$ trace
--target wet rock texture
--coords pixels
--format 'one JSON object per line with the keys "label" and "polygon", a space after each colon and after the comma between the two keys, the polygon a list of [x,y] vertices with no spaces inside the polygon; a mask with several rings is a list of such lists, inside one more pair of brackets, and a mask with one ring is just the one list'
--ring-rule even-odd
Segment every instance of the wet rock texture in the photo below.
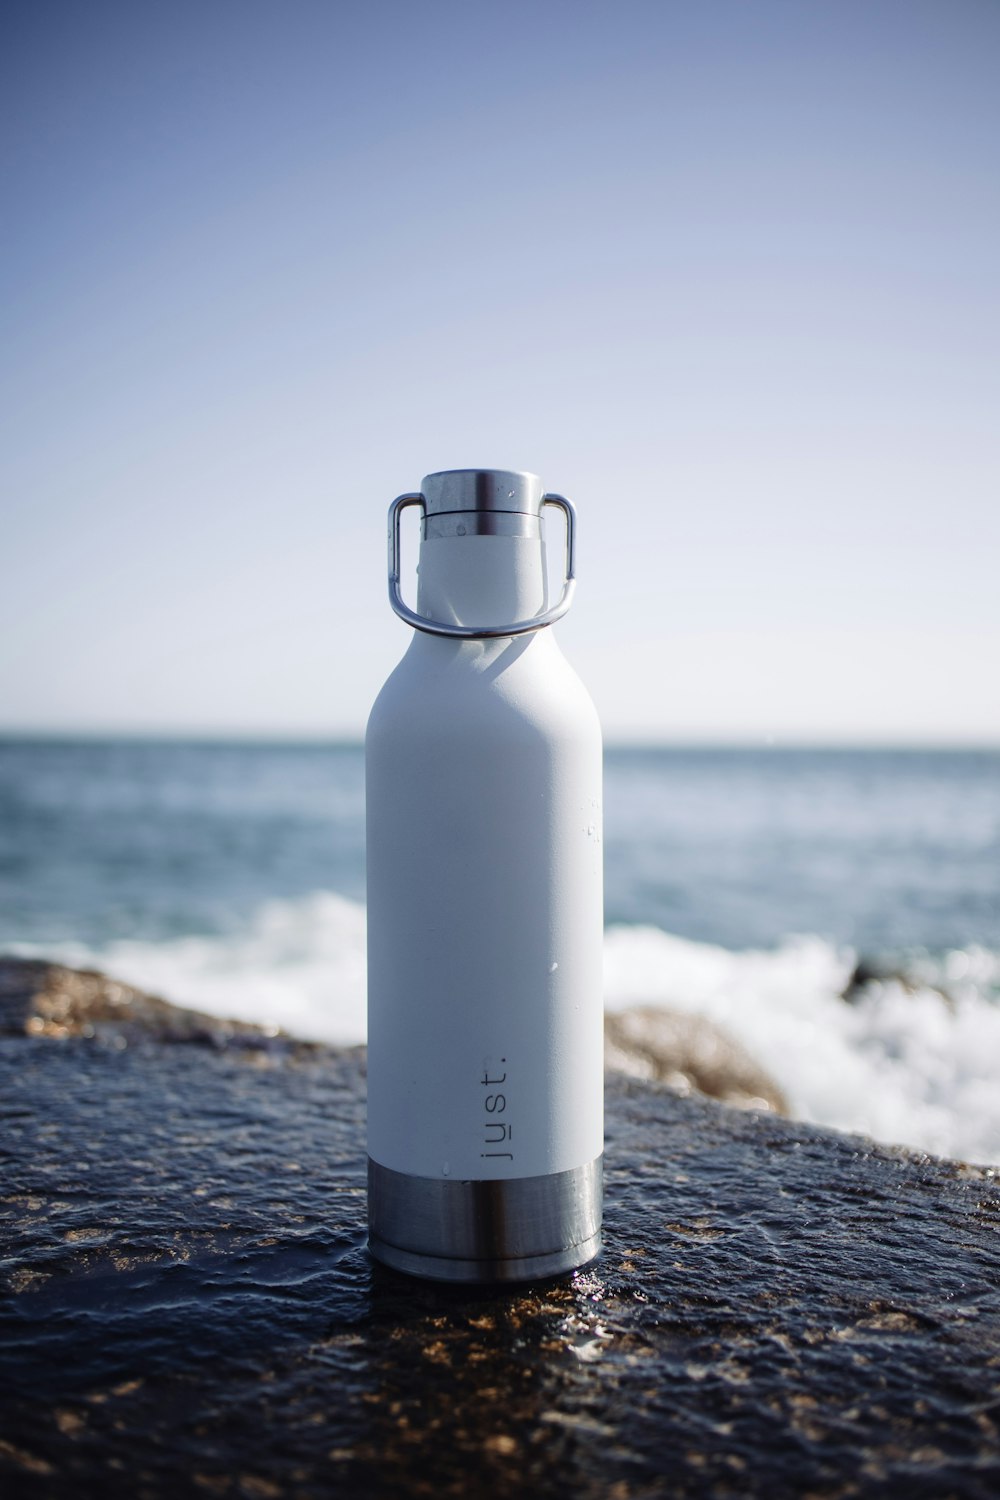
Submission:
{"label": "wet rock texture", "polygon": [[454,1290],[411,1281],[373,1265],[364,1247],[363,1055],[223,1034],[200,1046],[177,1045],[169,1027],[124,1029],[113,1020],[94,1022],[93,1033],[0,1037],[0,1280],[0,1491],[6,1496],[612,1496],[842,1496],[995,1497],[1000,1485],[1000,1183],[989,1171],[896,1152],[764,1114],[744,1113],[623,1076],[608,1080],[606,1247],[598,1262],[572,1278],[505,1292]]}

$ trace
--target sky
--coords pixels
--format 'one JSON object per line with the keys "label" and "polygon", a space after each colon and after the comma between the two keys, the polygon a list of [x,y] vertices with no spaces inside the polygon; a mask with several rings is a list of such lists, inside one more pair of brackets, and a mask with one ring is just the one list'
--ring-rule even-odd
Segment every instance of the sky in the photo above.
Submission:
{"label": "sky", "polygon": [[480,465],[532,470],[578,505],[578,599],[556,634],[595,698],[609,739],[675,742],[1000,744],[1000,7],[995,0],[413,0],[125,3],[7,0],[0,21],[0,400],[0,730],[354,737],[409,636],[385,596],[385,511],[430,470]]}

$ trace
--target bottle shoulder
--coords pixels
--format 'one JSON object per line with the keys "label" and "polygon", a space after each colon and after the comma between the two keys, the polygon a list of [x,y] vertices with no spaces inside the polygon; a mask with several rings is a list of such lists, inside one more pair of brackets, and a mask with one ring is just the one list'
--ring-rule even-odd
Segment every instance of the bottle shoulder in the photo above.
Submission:
{"label": "bottle shoulder", "polygon": [[368,723],[368,739],[384,731],[404,730],[439,734],[446,724],[452,734],[464,729],[510,736],[525,733],[587,735],[600,739],[600,727],[595,707],[584,685],[547,628],[530,636],[494,641],[459,642],[418,634],[376,698]]}

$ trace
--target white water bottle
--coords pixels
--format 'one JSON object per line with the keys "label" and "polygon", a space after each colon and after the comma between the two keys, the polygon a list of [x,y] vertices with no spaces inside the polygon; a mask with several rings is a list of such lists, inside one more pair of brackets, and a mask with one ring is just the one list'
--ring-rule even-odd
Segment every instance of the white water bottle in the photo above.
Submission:
{"label": "white water bottle", "polygon": [[[574,511],[562,496],[545,495],[537,475],[495,470],[455,470],[425,476],[420,493],[400,496],[390,508],[390,597],[395,611],[415,629],[411,644],[374,704],[366,735],[369,1035],[368,1072],[369,1246],[378,1260],[416,1275],[455,1281],[517,1281],[566,1271],[589,1261],[600,1249],[603,1131],[601,736],[593,702],[559,650],[549,626],[568,609],[574,585]],[[422,513],[416,610],[403,603],[399,585],[400,515],[411,504]],[[566,527],[565,585],[558,603],[548,606],[542,517],[552,507],[564,512]]]}

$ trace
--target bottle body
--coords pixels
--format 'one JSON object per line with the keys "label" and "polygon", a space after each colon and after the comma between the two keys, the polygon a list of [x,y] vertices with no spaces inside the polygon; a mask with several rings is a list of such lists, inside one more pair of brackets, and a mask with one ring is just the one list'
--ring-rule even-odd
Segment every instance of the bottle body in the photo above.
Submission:
{"label": "bottle body", "polygon": [[[603,1131],[601,743],[596,711],[547,628],[525,636],[457,641],[418,632],[373,707],[366,739],[368,830],[370,1244],[376,1256],[399,1268],[449,1280],[507,1280],[554,1273],[585,1262],[599,1249]],[[428,538],[421,546],[421,608],[455,616],[471,607],[459,597],[466,588],[478,608],[530,610],[545,587],[540,541],[522,536],[469,536]]]}

